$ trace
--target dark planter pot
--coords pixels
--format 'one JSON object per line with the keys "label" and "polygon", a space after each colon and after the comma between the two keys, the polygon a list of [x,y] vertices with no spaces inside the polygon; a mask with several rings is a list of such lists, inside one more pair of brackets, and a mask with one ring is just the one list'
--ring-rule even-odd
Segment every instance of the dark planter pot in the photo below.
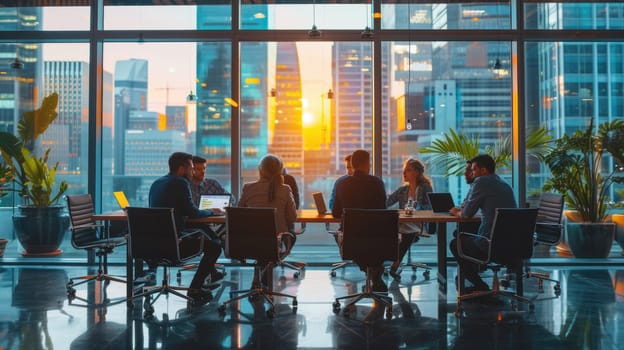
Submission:
{"label": "dark planter pot", "polygon": [[13,222],[16,235],[27,254],[46,254],[56,252],[62,242],[69,227],[69,217],[65,210],[64,206],[59,205],[47,207],[18,206],[18,213],[13,216]]}
{"label": "dark planter pot", "polygon": [[568,222],[566,226],[568,242],[573,255],[578,258],[608,258],[613,243],[615,231],[615,224],[611,223],[574,223]]}

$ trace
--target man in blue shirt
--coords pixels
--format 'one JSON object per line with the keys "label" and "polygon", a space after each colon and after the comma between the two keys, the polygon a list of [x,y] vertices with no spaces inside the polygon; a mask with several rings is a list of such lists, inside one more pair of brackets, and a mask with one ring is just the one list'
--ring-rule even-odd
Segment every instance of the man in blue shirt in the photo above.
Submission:
{"label": "man in blue shirt", "polygon": [[[496,208],[516,208],[517,206],[512,188],[495,173],[496,163],[490,155],[479,155],[471,160],[473,180],[470,191],[461,208],[451,208],[450,214],[460,217],[473,217],[480,209],[481,221],[476,234],[489,238],[496,212]],[[450,241],[450,248],[457,261],[463,276],[473,284],[475,290],[489,290],[488,286],[479,276],[480,267],[475,263],[465,260],[458,256],[457,249],[457,238]],[[471,238],[462,239],[462,251],[474,256],[485,256],[487,250],[485,239]]]}
{"label": "man in blue shirt", "polygon": [[[175,219],[178,230],[183,230],[186,226],[186,219],[216,215],[224,215],[220,209],[204,210],[199,210],[193,201],[190,188],[190,179],[193,169],[192,155],[184,152],[174,152],[169,159],[169,173],[155,180],[150,189],[149,196],[149,207],[161,207],[174,208]],[[211,292],[202,290],[202,286],[209,275],[211,283],[223,278],[223,274],[215,270],[215,263],[221,253],[221,247],[219,243],[206,237],[204,241],[204,253],[189,288],[188,295],[195,299],[195,305],[202,305],[212,300]]]}

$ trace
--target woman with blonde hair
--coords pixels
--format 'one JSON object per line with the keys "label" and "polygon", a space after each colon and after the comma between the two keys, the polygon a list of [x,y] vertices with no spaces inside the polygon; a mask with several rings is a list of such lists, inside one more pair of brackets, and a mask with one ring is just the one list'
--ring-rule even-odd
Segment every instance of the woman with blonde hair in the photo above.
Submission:
{"label": "woman with blonde hair", "polygon": [[282,176],[283,168],[282,160],[276,155],[268,154],[261,159],[258,167],[259,175],[259,179],[254,182],[244,184],[238,206],[243,207],[271,207],[277,209],[276,222],[278,231],[281,236],[281,240],[283,247],[280,257],[282,259],[289,254],[295,242],[295,235],[289,232],[289,228],[294,226],[297,215],[296,208],[291,188],[285,184]]}
{"label": "woman with blonde hair", "polygon": [[[404,185],[400,187],[387,197],[386,206],[389,208],[398,203],[399,209],[404,209],[407,204],[411,201],[413,210],[426,210],[431,208],[427,195],[427,193],[433,191],[431,179],[425,175],[425,165],[419,160],[411,158],[404,162],[403,171],[403,177]],[[400,272],[397,271],[404,256],[414,240],[418,240],[418,235],[422,230],[422,225],[414,223],[401,223],[399,230],[401,236],[401,240],[399,246],[399,260],[392,263],[390,270],[390,274],[395,280],[400,280]]]}

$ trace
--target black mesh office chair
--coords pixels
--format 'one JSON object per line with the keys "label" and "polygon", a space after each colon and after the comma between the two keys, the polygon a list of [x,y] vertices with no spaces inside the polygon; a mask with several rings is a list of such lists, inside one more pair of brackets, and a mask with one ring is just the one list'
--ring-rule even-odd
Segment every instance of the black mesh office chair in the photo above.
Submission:
{"label": "black mesh office chair", "polygon": [[[74,248],[89,251],[94,251],[98,259],[98,273],[77,277],[70,278],[66,286],[68,299],[71,303],[76,297],[76,291],[74,287],[94,280],[107,282],[112,281],[127,283],[124,279],[108,275],[107,262],[107,255],[113,252],[114,248],[126,244],[126,237],[108,237],[108,232],[104,232],[104,226],[100,224],[93,222],[94,208],[92,199],[90,194],[83,194],[79,195],[70,195],[66,196],[67,205],[70,217],[71,225],[70,229],[71,233],[71,243]],[[76,283],[75,280],[81,280]]]}
{"label": "black mesh office chair", "polygon": [[[276,208],[262,208],[228,207],[226,211],[226,223],[225,256],[229,258],[243,261],[248,260],[255,260],[254,266],[255,274],[258,278],[249,290],[230,291],[230,299],[226,300],[219,308],[219,313],[225,316],[226,305],[247,297],[252,298],[260,295],[270,306],[266,313],[269,318],[275,317],[275,308],[273,297],[277,296],[292,298],[293,312],[297,311],[297,296],[272,291],[272,269],[280,263],[281,246],[280,242],[281,238],[277,231]],[[267,276],[268,285],[264,285],[262,276]]]}
{"label": "black mesh office chair", "polygon": [[[529,258],[532,254],[533,248],[533,236],[538,212],[538,208],[497,208],[496,214],[489,238],[471,233],[459,232],[457,239],[457,248],[460,257],[493,270],[494,274],[492,289],[488,291],[479,291],[462,295],[458,294],[456,316],[461,316],[463,312],[462,301],[488,296],[504,296],[512,299],[512,308],[516,310],[518,301],[526,303],[533,312],[534,306],[531,300],[523,296],[523,281],[522,268],[524,260]],[[516,277],[516,293],[500,290],[498,272],[502,266],[507,266],[508,270],[514,272]],[[485,256],[475,256],[469,255],[462,250],[462,243],[463,239],[480,239],[487,249]]]}
{"label": "black mesh office chair", "polygon": [[386,307],[386,318],[391,319],[393,314],[392,309],[392,298],[385,293],[373,292],[372,287],[371,268],[379,267],[386,261],[394,261],[398,259],[398,246],[399,214],[398,210],[372,209],[344,209],[342,231],[341,255],[344,260],[353,260],[361,267],[366,267],[366,283],[364,292],[345,296],[337,297],[333,305],[333,312],[338,313],[341,307],[340,300],[351,299],[345,306],[343,313],[347,317],[354,309],[355,303],[364,298],[370,298]]}
{"label": "black mesh office chair", "polygon": [[[203,253],[204,232],[200,230],[186,230],[181,233],[177,230],[173,208],[151,208],[127,207],[126,211],[128,220],[130,257],[134,259],[141,259],[152,268],[164,266],[161,286],[144,286],[142,292],[134,295],[133,298],[145,297],[144,305],[144,318],[152,318],[154,311],[153,305],[161,295],[173,294],[186,300],[191,307],[194,299],[179,291],[189,291],[187,287],[173,286],[169,284],[169,267],[182,265],[186,261]],[[157,294],[155,298],[151,298],[153,294]]]}
{"label": "black mesh office chair", "polygon": [[[562,236],[563,230],[562,222],[564,205],[564,195],[549,193],[542,193],[539,201],[537,222],[535,227],[534,242],[536,245],[540,245],[554,246],[558,244]],[[561,294],[560,282],[554,279],[550,278],[550,274],[543,272],[534,272],[530,270],[530,266],[527,262],[525,272],[525,278],[538,278],[538,290],[543,293],[543,281],[546,280],[555,283],[553,288],[556,296]]]}

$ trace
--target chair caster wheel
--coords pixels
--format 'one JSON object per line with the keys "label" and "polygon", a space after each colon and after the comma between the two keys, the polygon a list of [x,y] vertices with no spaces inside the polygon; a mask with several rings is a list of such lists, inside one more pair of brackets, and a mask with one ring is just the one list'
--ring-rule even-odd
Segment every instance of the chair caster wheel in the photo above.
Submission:
{"label": "chair caster wheel", "polygon": [[430,278],[430,272],[429,270],[425,270],[427,271],[423,272],[423,277],[426,279],[424,280],[429,280]]}
{"label": "chair caster wheel", "polygon": [[331,271],[330,274],[331,277],[336,277],[336,272],[335,271]]}
{"label": "chair caster wheel", "polygon": [[178,279],[181,279],[182,276],[181,271],[178,271],[176,275],[177,280]]}
{"label": "chair caster wheel", "polygon": [[292,303],[292,307],[295,308],[298,306],[298,302],[296,298],[294,299],[293,299]]}
{"label": "chair caster wheel", "polygon": [[336,301],[332,304],[332,310],[334,314],[338,314],[340,312],[341,306],[340,302]]}
{"label": "chair caster wheel", "polygon": [[274,308],[271,308],[267,310],[266,313],[267,318],[271,318],[271,319],[275,317],[275,312]]}
{"label": "chair caster wheel", "polygon": [[561,289],[559,284],[556,284],[554,287],[554,292],[555,296],[559,297],[561,293]]}
{"label": "chair caster wheel", "polygon": [[294,280],[295,279],[299,278],[300,274],[299,272],[295,272],[293,275]]}
{"label": "chair caster wheel", "polygon": [[410,278],[412,282],[416,281],[417,279],[417,277],[414,273]]}
{"label": "chair caster wheel", "polygon": [[76,290],[73,288],[68,288],[67,292],[67,296],[70,301],[76,298]]}
{"label": "chair caster wheel", "polygon": [[166,323],[167,322],[169,321],[169,317],[167,313],[163,313],[162,317],[162,321]]}
{"label": "chair caster wheel", "polygon": [[74,284],[73,281],[74,280],[68,280],[70,281],[66,284],[66,288],[69,290],[72,289]]}
{"label": "chair caster wheel", "polygon": [[222,305],[218,307],[218,312],[219,316],[224,317],[226,313],[226,306],[224,305]]}

